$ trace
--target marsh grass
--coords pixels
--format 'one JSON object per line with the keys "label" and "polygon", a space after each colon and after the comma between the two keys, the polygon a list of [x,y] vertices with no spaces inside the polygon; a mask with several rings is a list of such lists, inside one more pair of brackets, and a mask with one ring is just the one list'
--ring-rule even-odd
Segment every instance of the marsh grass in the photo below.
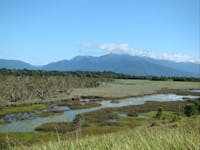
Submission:
{"label": "marsh grass", "polygon": [[101,106],[101,104],[99,103],[93,102],[81,103],[79,99],[75,100],[68,100],[58,103],[59,106],[67,106],[71,109],[84,109],[88,108]]}
{"label": "marsh grass", "polygon": [[[115,79],[114,81],[110,82],[103,82],[102,80],[101,84],[97,87],[96,86],[88,87],[81,87],[77,86],[73,87],[73,90],[69,93],[65,92],[61,93],[55,93],[52,95],[48,97],[44,97],[44,99],[36,98],[38,97],[26,98],[25,99],[15,102],[11,102],[7,100],[3,100],[0,105],[5,106],[15,106],[26,105],[44,103],[53,103],[58,102],[62,100],[70,100],[77,97],[80,98],[80,97],[100,99],[119,99],[129,97],[141,96],[146,95],[157,93],[176,93],[176,89],[184,90],[187,89],[200,89],[199,82],[186,82],[164,81],[160,81],[138,80],[133,80]],[[187,94],[193,94],[197,95],[198,93],[187,92]],[[4,89],[3,84],[1,84],[0,88]],[[185,91],[180,93],[180,94],[184,94]],[[5,93],[6,90],[2,91],[1,92]],[[172,89],[173,90],[168,90],[168,89]]]}
{"label": "marsh grass", "polygon": [[78,142],[74,141],[59,141],[55,142],[51,141],[46,143],[35,145],[29,147],[21,145],[21,146],[12,148],[10,149],[19,150],[23,149],[30,150],[85,150],[130,150],[137,149],[144,150],[148,149],[159,150],[182,150],[191,149],[198,150],[200,147],[199,138],[200,140],[200,134],[196,130],[183,128],[170,128],[157,127],[153,128],[143,128],[136,130],[128,130],[101,136],[94,136],[81,139]]}
{"label": "marsh grass", "polygon": [[45,109],[48,107],[44,104],[31,104],[33,105],[25,106],[11,107],[5,107],[0,109],[0,116],[2,116],[8,114],[16,113],[21,112],[30,112],[36,110],[40,110]]}
{"label": "marsh grass", "polygon": [[[190,149],[198,150],[200,145],[199,143],[200,137],[200,129],[199,125],[200,121],[200,115],[196,115],[189,117],[183,117],[176,122],[170,122],[162,123],[163,120],[152,120],[159,126],[150,126],[151,121],[147,119],[130,117],[118,117],[116,121],[123,124],[127,126],[110,126],[108,125],[100,126],[97,124],[90,124],[90,126],[83,126],[81,130],[81,136],[76,140],[74,132],[69,132],[69,130],[72,126],[70,124],[62,123],[63,127],[67,129],[60,133],[59,129],[61,124],[51,124],[47,127],[53,128],[58,127],[55,132],[51,132],[52,135],[54,135],[53,138],[49,136],[50,132],[21,133],[21,139],[19,140],[19,134],[13,133],[8,135],[5,141],[3,146],[7,146],[6,148],[17,150],[58,150],[85,150],[89,149],[102,150],[117,150],[126,149],[130,150],[135,149],[140,149],[144,150],[149,149],[161,150],[175,149],[179,150]],[[167,111],[162,113],[169,117],[174,115],[173,112]],[[146,115],[153,116],[157,113],[155,112],[146,113]],[[137,127],[128,127],[133,124]],[[34,141],[36,139],[39,141]]]}
{"label": "marsh grass", "polygon": [[[129,80],[117,79],[112,82],[104,82],[99,86],[95,88],[86,88],[88,89],[78,88],[73,90],[72,95],[83,96],[88,96],[92,97],[92,96],[108,98],[113,99],[118,99],[126,97],[130,97],[146,95],[150,94],[157,93],[164,89],[173,89],[173,90],[178,89],[182,90],[187,89],[200,89],[199,83],[197,82],[185,82],[165,81],[158,81],[138,80]],[[172,92],[172,90],[171,90],[167,93]]]}

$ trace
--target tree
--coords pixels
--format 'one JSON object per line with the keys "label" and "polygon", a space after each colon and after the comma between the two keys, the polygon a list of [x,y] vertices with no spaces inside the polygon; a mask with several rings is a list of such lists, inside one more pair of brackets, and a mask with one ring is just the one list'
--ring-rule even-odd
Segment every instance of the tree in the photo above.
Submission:
{"label": "tree", "polygon": [[197,106],[195,104],[191,103],[187,104],[184,108],[184,113],[187,114],[185,115],[189,117],[193,115],[197,112]]}

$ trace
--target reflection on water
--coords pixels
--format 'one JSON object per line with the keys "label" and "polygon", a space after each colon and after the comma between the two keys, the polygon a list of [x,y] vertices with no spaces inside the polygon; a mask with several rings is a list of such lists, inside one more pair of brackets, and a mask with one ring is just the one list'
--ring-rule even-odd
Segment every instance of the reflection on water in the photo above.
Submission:
{"label": "reflection on water", "polygon": [[55,105],[50,105],[49,104],[48,109],[40,110],[35,110],[31,112],[26,112],[14,113],[5,115],[5,117],[4,118],[6,123],[11,123],[20,121],[25,120],[33,120],[39,118],[38,116],[41,114],[46,113],[53,111],[66,111],[70,110],[70,108],[66,106],[58,106],[54,104]]}
{"label": "reflection on water", "polygon": [[117,115],[120,117],[128,117],[128,115],[126,114],[121,113]]}
{"label": "reflection on water", "polygon": [[150,119],[152,118],[148,116],[139,115],[138,117],[137,115],[137,118]]}
{"label": "reflection on water", "polygon": [[200,90],[187,90],[190,92],[200,93]]}
{"label": "reflection on water", "polygon": [[185,96],[173,94],[155,94],[153,95],[140,97],[121,99],[123,100],[119,100],[119,103],[113,103],[107,100],[108,101],[104,101],[100,102],[102,105],[98,107],[84,109],[74,110],[70,110],[66,111],[62,114],[45,117],[40,117],[36,118],[33,120],[26,120],[15,122],[13,122],[8,124],[4,124],[0,125],[0,132],[32,132],[38,126],[45,123],[52,122],[66,122],[73,121],[73,120],[77,114],[94,111],[94,110],[98,110],[104,108],[113,107],[117,107],[133,105],[137,105],[144,104],[146,100],[147,101],[157,101],[161,102],[170,101],[176,101],[180,100],[181,101],[187,98],[191,99],[198,98],[198,96]]}

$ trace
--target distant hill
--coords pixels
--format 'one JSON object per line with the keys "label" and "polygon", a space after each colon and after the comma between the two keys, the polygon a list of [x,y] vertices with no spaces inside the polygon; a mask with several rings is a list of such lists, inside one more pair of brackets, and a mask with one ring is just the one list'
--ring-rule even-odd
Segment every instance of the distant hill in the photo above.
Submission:
{"label": "distant hill", "polygon": [[22,61],[16,60],[12,60],[0,59],[0,68],[15,69],[25,69],[23,68],[30,69],[34,69],[37,68],[29,64]]}
{"label": "distant hill", "polygon": [[126,55],[110,54],[98,57],[86,56],[78,56],[70,60],[64,60],[56,62],[51,63],[40,67],[35,67],[29,64],[19,61],[15,62],[7,60],[9,65],[6,65],[6,63],[2,64],[0,60],[0,68],[7,68],[11,66],[12,66],[12,68],[20,69],[24,68],[31,69],[54,70],[65,71],[78,71],[76,70],[85,71],[110,71],[131,75],[145,75],[168,76],[199,76],[200,71],[199,69],[200,65],[199,64],[191,63],[179,63],[171,61],[153,59],[151,58],[134,56]]}
{"label": "distant hill", "polygon": [[168,67],[175,69],[177,69],[182,71],[187,72],[198,74],[200,73],[200,64],[193,63],[187,62],[177,62],[165,60],[154,59],[148,58],[147,57],[144,59],[148,59],[147,60],[152,62],[158,64]]}

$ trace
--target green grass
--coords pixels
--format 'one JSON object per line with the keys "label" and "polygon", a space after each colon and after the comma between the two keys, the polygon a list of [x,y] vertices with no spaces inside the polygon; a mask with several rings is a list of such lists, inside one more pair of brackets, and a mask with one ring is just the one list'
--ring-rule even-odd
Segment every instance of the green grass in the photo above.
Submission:
{"label": "green grass", "polygon": [[[172,123],[167,121],[163,125],[162,120],[152,120],[160,126],[150,126],[151,120],[139,118],[131,117],[116,117],[117,122],[120,124],[124,124],[123,126],[117,125],[110,125],[106,124],[102,125],[96,123],[92,123],[81,128],[78,139],[76,139],[75,133],[71,123],[49,123],[43,126],[46,129],[53,129],[57,128],[55,132],[43,132],[21,133],[0,133],[0,147],[7,148],[10,146],[10,149],[17,150],[43,150],[41,149],[55,150],[59,149],[60,150],[85,150],[90,149],[105,150],[109,149],[113,150],[130,149],[156,149],[154,150],[164,149],[168,150],[169,149],[198,149],[200,145],[199,146],[200,134],[200,126],[199,128],[200,115],[195,115],[191,117],[181,117],[181,120]],[[173,112],[169,111],[163,111],[163,115],[174,116]],[[148,113],[144,113],[146,115],[152,116],[157,112],[153,111]],[[169,118],[164,119],[168,120]],[[62,130],[60,134],[60,130]]]}
{"label": "green grass", "polygon": [[193,115],[195,116],[188,117],[184,117],[180,120],[178,121],[178,125],[184,127],[184,128],[188,128],[196,130],[198,134],[199,133],[200,135],[200,115]]}
{"label": "green grass", "polygon": [[0,149],[2,149],[3,150],[8,148],[8,146],[17,145],[28,145],[37,144],[54,140],[55,142],[57,139],[57,135],[55,133],[45,132],[23,132],[19,133],[15,132],[17,133],[0,133]]}
{"label": "green grass", "polygon": [[101,136],[95,136],[84,138],[78,141],[65,141],[49,142],[41,144],[30,146],[32,147],[20,146],[12,149],[19,150],[23,149],[30,150],[47,150],[45,149],[52,150],[87,150],[91,149],[100,150],[132,150],[137,149],[144,150],[148,149],[159,150],[167,150],[171,149],[178,150],[182,149],[183,150],[191,149],[198,150],[200,145],[199,143],[200,135],[194,130],[190,129],[189,132],[184,128],[177,128],[173,129],[169,128],[158,127],[154,128],[149,128],[134,130],[128,130]]}
{"label": "green grass", "polygon": [[48,132],[50,131],[59,132],[63,132],[61,133],[66,132],[64,133],[72,131],[74,129],[73,124],[72,122],[53,122],[51,123],[46,123],[41,125],[36,128],[37,131],[44,131]]}
{"label": "green grass", "polygon": [[47,107],[46,105],[42,104],[32,104],[34,105],[24,106],[10,107],[1,108],[0,111],[0,116],[5,116],[3,115],[9,114],[23,112],[30,112],[35,110],[39,110],[46,109]]}
{"label": "green grass", "polygon": [[122,123],[129,126],[131,125],[135,126],[144,125],[149,123],[149,121],[150,120],[141,118],[129,117],[120,117],[116,120],[120,123]]}
{"label": "green grass", "polygon": [[[175,115],[176,114],[178,114],[172,111],[163,111],[162,114],[164,117],[171,117]],[[156,116],[157,112],[158,111],[150,111],[152,112],[142,113],[141,114],[141,115],[148,116],[148,117],[152,117],[152,118]]]}
{"label": "green grass", "polygon": [[49,111],[40,113],[42,114],[37,114],[33,113],[32,116],[39,117],[46,117],[54,115],[63,114],[64,112],[64,110],[51,110]]}
{"label": "green grass", "polygon": [[[134,128],[139,126],[146,125],[150,122],[150,120],[141,118],[129,117],[123,117],[113,116],[116,120],[118,122],[111,124],[105,121],[103,122],[94,122],[90,123],[86,122],[83,122],[81,127],[82,133],[83,136],[90,135],[94,135],[106,133],[110,133],[118,131],[123,130],[130,128]],[[75,124],[72,122],[61,122],[59,123],[53,122],[51,123],[47,123],[43,124],[36,128],[37,131],[52,132],[66,133],[67,132],[74,132],[76,128],[76,124]]]}

